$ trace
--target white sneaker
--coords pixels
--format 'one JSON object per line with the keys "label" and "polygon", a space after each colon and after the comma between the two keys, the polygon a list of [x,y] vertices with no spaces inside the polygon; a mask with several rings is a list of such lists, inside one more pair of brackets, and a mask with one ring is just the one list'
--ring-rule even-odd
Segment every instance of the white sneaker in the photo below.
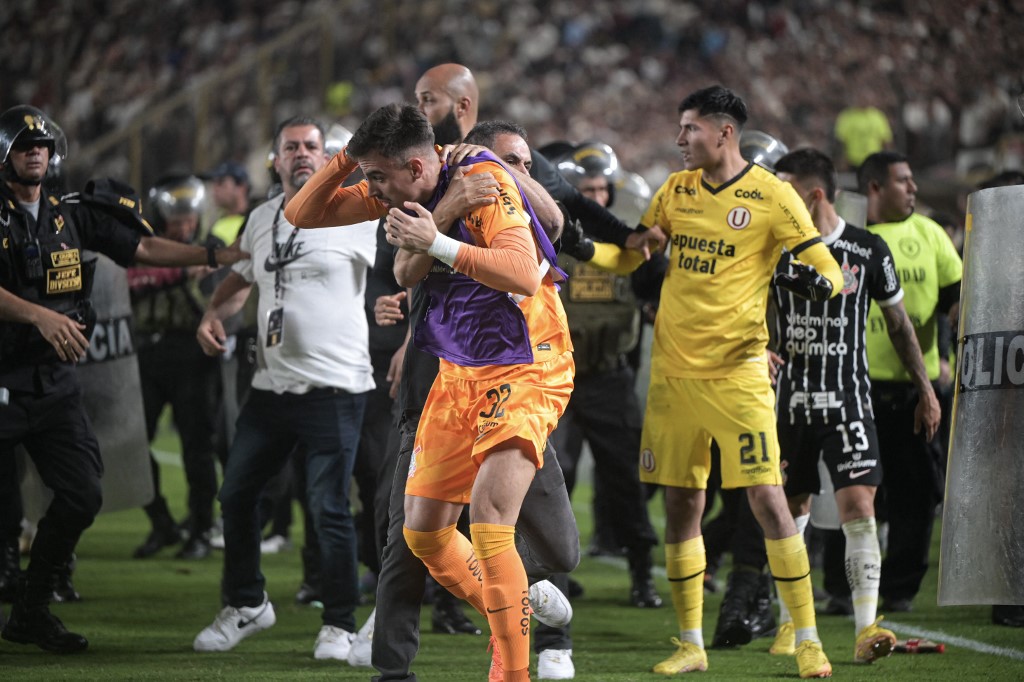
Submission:
{"label": "white sneaker", "polygon": [[260,547],[261,554],[276,554],[291,548],[291,543],[289,539],[281,535],[273,535],[262,541]]}
{"label": "white sneaker", "polygon": [[573,679],[576,671],[572,662],[572,649],[560,650],[549,649],[541,651],[538,657],[538,679],[560,680]]}
{"label": "white sneaker", "polygon": [[353,634],[339,627],[324,625],[319,632],[314,649],[314,658],[318,660],[334,659],[347,661],[352,644]]}
{"label": "white sneaker", "polygon": [[552,583],[548,580],[542,580],[530,586],[528,594],[529,601],[534,616],[539,622],[554,628],[563,628],[572,620],[573,610],[566,596]]}
{"label": "white sneaker", "polygon": [[193,644],[194,650],[198,652],[221,652],[231,650],[242,640],[275,624],[276,618],[273,607],[265,592],[263,605],[255,607],[237,607],[228,606],[222,609],[212,624],[201,631],[196,637]]}
{"label": "white sneaker", "polygon": [[218,517],[214,522],[209,532],[209,542],[211,549],[224,550],[225,546],[225,542],[223,532],[223,517]]}
{"label": "white sneaker", "polygon": [[347,658],[349,665],[355,667],[371,667],[372,647],[372,642],[374,631],[375,608],[370,614],[365,623],[356,634],[353,639],[351,645]]}

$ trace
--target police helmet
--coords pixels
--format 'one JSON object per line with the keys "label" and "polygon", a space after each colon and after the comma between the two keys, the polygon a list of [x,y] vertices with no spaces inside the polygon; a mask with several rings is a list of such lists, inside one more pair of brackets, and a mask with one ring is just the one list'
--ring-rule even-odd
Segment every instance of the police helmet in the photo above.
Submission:
{"label": "police helmet", "polygon": [[332,159],[337,154],[346,146],[354,134],[344,126],[336,123],[330,126],[326,133],[324,145],[325,154],[328,159]]}
{"label": "police helmet", "polygon": [[16,142],[36,141],[45,143],[50,153],[50,164],[57,167],[67,156],[67,142],[65,134],[57,124],[39,109],[26,105],[18,105],[7,110],[0,115],[0,163],[6,163],[10,152]]}
{"label": "police helmet", "polygon": [[588,141],[577,145],[571,155],[557,165],[564,178],[578,188],[583,180],[589,178],[603,178],[608,182],[609,199],[607,207],[611,207],[614,203],[615,197],[615,185],[621,174],[616,154],[609,145],[595,141]]}
{"label": "police helmet", "polygon": [[584,172],[586,177],[604,176],[613,179],[618,176],[619,166],[616,153],[609,145],[596,141],[587,141],[578,145],[573,153],[572,157],[575,162]]}
{"label": "police helmet", "polygon": [[652,192],[650,187],[641,174],[630,172],[622,172],[613,185],[616,199],[614,206],[610,206],[610,211],[628,226],[634,226],[638,225],[651,200]]}
{"label": "police helmet", "polygon": [[776,138],[764,132],[757,130],[744,130],[740,138],[740,152],[744,159],[761,166],[774,173],[775,163],[789,152],[788,147]]}
{"label": "police helmet", "polygon": [[201,214],[204,206],[206,192],[204,182],[194,175],[186,175],[162,179],[149,191],[149,203],[162,223],[174,217],[191,214]]}

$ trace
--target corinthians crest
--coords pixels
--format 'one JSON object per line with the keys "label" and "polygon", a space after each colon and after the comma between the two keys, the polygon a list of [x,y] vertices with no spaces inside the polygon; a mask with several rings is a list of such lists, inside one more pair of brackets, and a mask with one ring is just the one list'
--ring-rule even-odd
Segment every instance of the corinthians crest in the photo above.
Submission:
{"label": "corinthians crest", "polygon": [[858,280],[857,276],[860,270],[860,265],[855,265],[851,266],[847,263],[844,263],[841,268],[843,279],[843,288],[840,294],[847,295],[856,292],[858,288]]}

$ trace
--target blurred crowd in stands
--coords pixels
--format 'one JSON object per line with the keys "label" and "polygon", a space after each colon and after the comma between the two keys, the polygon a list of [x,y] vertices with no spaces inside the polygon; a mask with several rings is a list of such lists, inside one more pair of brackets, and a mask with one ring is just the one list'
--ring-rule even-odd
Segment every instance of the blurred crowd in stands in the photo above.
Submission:
{"label": "blurred crowd in stands", "polygon": [[[829,147],[837,115],[846,107],[877,107],[886,115],[894,135],[893,147],[906,151],[918,173],[964,178],[1022,166],[1024,120],[1014,101],[1024,88],[1024,0],[720,0],[712,2],[661,0],[538,0],[504,3],[493,0],[427,0],[415,3],[381,0],[298,1],[238,0],[204,4],[187,0],[16,0],[0,6],[0,22],[8,34],[31,39],[10,42],[0,55],[0,109],[26,102],[46,110],[65,126],[69,139],[82,143],[129,124],[135,116],[202,76],[251,57],[253,49],[304,20],[330,21],[334,42],[334,91],[321,94],[328,114],[353,123],[386,101],[412,100],[415,80],[427,67],[447,60],[471,65],[483,88],[481,119],[505,117],[522,123],[536,145],[558,139],[600,139],[618,150],[622,163],[657,182],[677,166],[675,106],[682,93],[718,81],[744,95],[756,115],[749,126],[767,131],[793,147],[805,143]],[[254,139],[234,142],[228,154],[267,138],[270,130],[248,131]],[[275,78],[292,79],[308,64],[303,61],[275,72]],[[252,124],[244,102],[228,110]]]}

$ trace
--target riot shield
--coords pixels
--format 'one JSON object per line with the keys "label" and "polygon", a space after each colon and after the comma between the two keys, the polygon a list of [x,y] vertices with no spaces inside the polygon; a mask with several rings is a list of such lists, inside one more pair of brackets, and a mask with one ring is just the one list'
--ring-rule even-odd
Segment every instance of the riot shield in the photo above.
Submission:
{"label": "riot shield", "polygon": [[958,361],[941,543],[938,600],[939,605],[990,604],[1024,604],[1024,507],[1018,500],[1024,485],[1024,354],[1024,230],[1019,218],[1024,214],[1024,185],[982,190],[969,195],[958,340]]}

